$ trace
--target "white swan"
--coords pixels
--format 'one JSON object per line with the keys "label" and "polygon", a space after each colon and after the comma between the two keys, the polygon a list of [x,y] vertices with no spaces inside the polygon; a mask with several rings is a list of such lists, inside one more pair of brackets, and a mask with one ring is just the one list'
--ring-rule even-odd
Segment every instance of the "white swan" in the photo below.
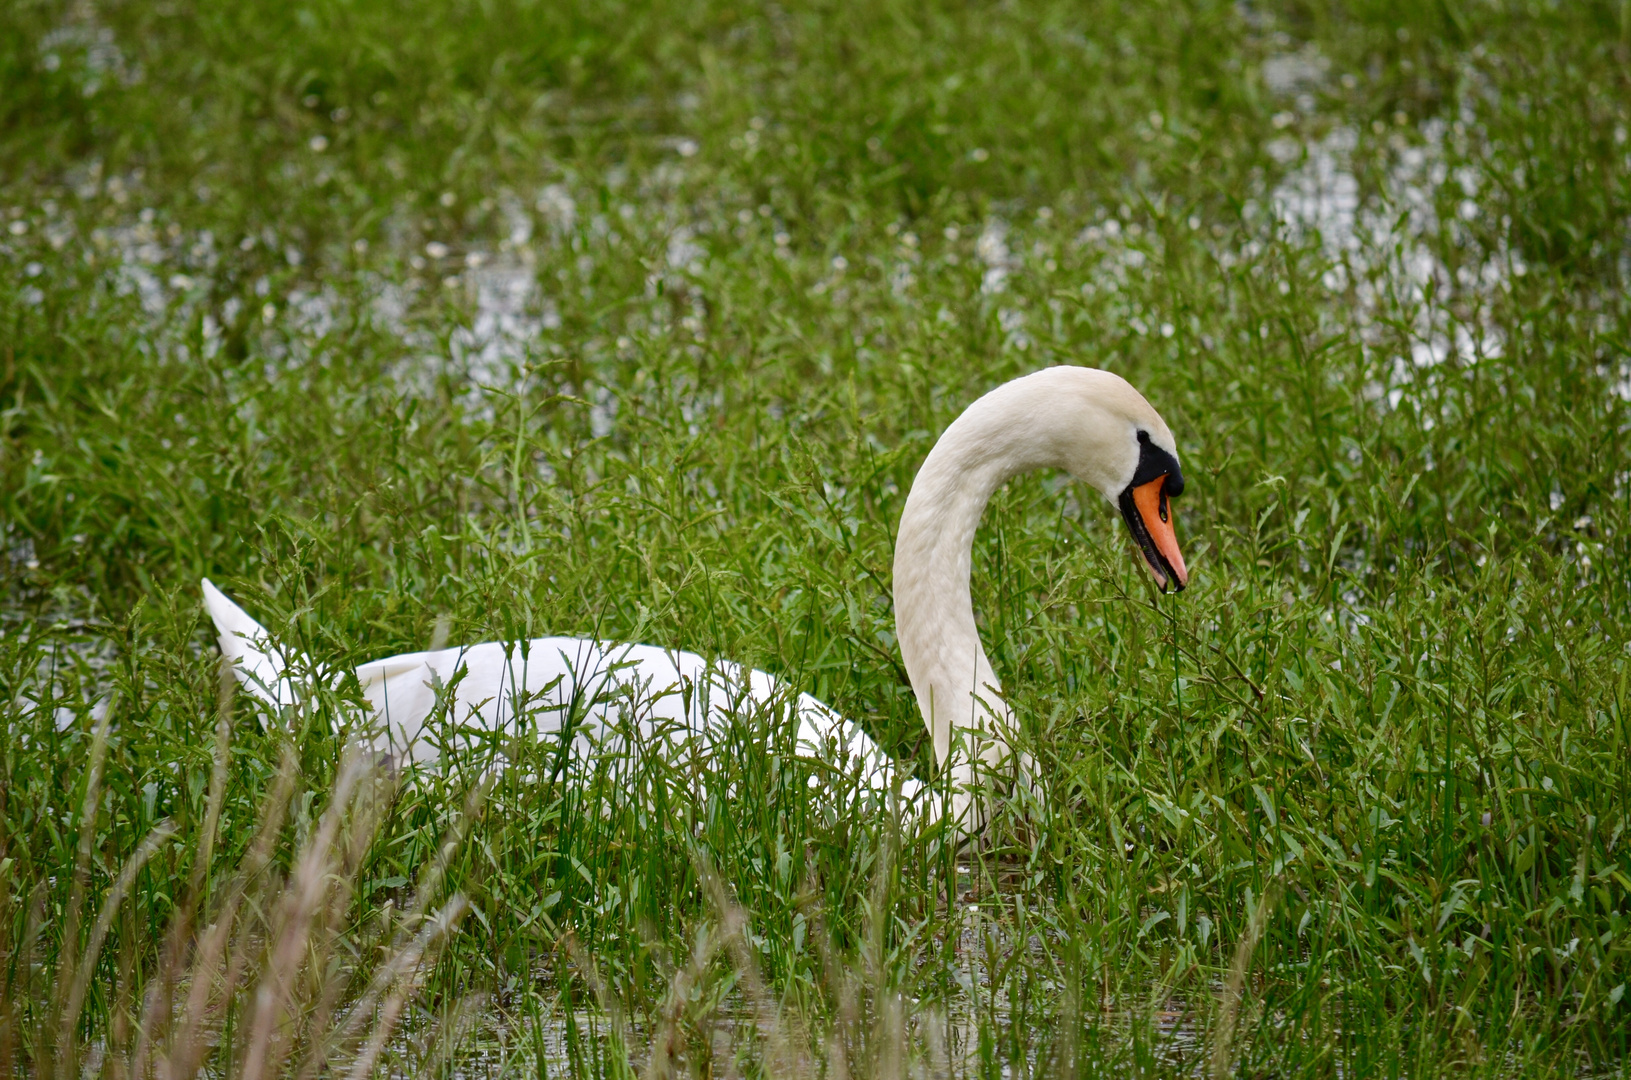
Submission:
{"label": "white swan", "polygon": [[[975,829],[983,815],[975,806],[981,770],[1026,769],[1010,752],[1012,718],[978,636],[969,589],[973,534],[995,488],[1018,473],[1045,467],[1062,468],[1117,503],[1159,587],[1185,588],[1188,578],[1167,503],[1183,489],[1173,434],[1149,403],[1119,376],[1095,369],[1063,366],[1042,370],[1000,386],[975,402],[941,435],[913,482],[900,521],[893,571],[897,635],[910,680],[942,770],[950,769],[953,817],[960,828]],[[408,654],[365,664],[355,674],[391,748],[417,760],[437,753],[422,731],[442,692],[451,699],[455,717],[488,731],[509,731],[520,718],[551,734],[572,721],[575,750],[585,755],[630,737],[671,750],[706,745],[732,711],[776,707],[797,710],[799,752],[860,761],[864,781],[877,791],[890,785],[893,765],[864,732],[806,693],[795,696],[772,676],[684,652],[567,638],[539,638],[525,645],[500,643]],[[244,684],[274,705],[294,700],[287,666],[264,629],[205,580],[204,595],[222,647]],[[902,795],[916,799],[922,785],[903,779]]]}

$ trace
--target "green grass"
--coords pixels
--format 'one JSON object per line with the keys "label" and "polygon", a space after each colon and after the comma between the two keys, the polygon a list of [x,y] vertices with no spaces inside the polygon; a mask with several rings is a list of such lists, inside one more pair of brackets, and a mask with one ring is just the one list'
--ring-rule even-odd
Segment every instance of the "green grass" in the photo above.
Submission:
{"label": "green grass", "polygon": [[[1104,366],[1127,376],[1171,423],[1188,474],[1178,527],[1195,580],[1181,597],[1156,595],[1109,507],[1062,476],[1028,476],[998,494],[976,544],[974,592],[987,646],[1044,776],[1045,810],[999,820],[992,843],[963,857],[864,808],[834,810],[761,724],[716,765],[739,793],[616,761],[587,788],[548,783],[550,748],[522,746],[474,811],[482,754],[407,779],[345,835],[369,838],[294,994],[288,1071],[321,1058],[322,1010],[354,1003],[433,894],[414,885],[450,830],[469,830],[450,858],[444,891],[469,899],[385,1056],[392,1067],[586,1075],[1207,1072],[1259,1075],[1624,1074],[1631,1035],[1631,561],[1628,10],[1622,5],[1351,4],[679,5],[20,3],[0,8],[0,631],[3,1068],[41,1076],[69,1057],[55,1025],[100,900],[156,825],[172,824],[113,916],[71,1044],[112,1075],[132,1050],[178,918],[219,917],[263,821],[284,822],[250,895],[273,897],[317,831],[341,767],[344,691],[286,719],[237,703],[216,803],[217,660],[196,589],[206,574],[320,664],[349,665],[428,643],[588,633],[700,650],[781,673],[863,723],[926,776],[930,760],[891,635],[891,534],[913,472],[940,430],[983,390],[1049,362]],[[238,1074],[253,1000],[241,992],[208,1068]],[[282,924],[272,901],[241,916],[246,964]],[[112,700],[103,780],[85,817],[98,700]],[[519,300],[495,337],[494,296],[513,285]],[[286,746],[299,776],[278,793]]]}

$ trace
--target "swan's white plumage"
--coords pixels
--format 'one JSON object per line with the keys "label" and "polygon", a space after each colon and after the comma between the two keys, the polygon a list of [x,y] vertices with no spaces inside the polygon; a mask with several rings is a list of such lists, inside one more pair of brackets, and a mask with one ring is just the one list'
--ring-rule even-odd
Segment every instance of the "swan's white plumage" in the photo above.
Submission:
{"label": "swan's white plumage", "polygon": [[273,644],[267,631],[241,608],[222,593],[207,578],[202,580],[202,591],[206,608],[216,626],[218,643],[223,655],[230,660],[239,682],[260,698],[275,707],[295,703],[292,687],[286,675],[288,668],[281,653]]}
{"label": "swan's white plumage", "polygon": [[[570,722],[573,755],[583,760],[596,753],[653,751],[675,759],[715,745],[728,729],[731,717],[792,708],[798,720],[797,752],[831,762],[859,765],[862,780],[873,790],[888,790],[894,765],[866,733],[808,694],[797,694],[768,674],[683,651],[551,636],[524,643],[490,643],[399,655],[363,664],[354,671],[369,706],[374,748],[402,760],[425,761],[484,736],[558,738]],[[295,678],[266,630],[205,579],[202,589],[222,647],[243,685],[272,706],[293,703]],[[432,721],[441,704],[454,722],[453,747],[439,746]],[[913,799],[921,786],[916,780],[902,779],[902,795]]]}

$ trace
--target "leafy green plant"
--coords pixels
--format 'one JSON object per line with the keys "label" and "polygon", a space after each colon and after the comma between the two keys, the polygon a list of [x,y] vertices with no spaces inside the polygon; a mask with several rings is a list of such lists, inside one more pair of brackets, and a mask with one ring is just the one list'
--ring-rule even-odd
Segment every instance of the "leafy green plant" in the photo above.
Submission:
{"label": "leafy green plant", "polygon": [[[220,952],[248,964],[201,1062],[235,1072],[256,1032],[251,990],[290,921],[274,894],[314,851],[332,868],[266,1072],[354,1066],[372,1043],[342,1024],[399,957],[423,959],[375,1064],[451,1071],[459,1061],[546,1074],[1195,1072],[1510,1075],[1624,1071],[1628,1025],[1627,520],[1624,11],[1611,6],[1051,4],[1012,6],[388,5],[362,0],[329,8],[21,3],[0,10],[0,682],[7,1070],[124,1069],[155,1014],[146,1062],[171,1053],[209,925],[234,925]],[[1009,805],[985,846],[962,853],[780,750],[776,731],[745,717],[735,749],[689,776],[616,760],[568,784],[552,772],[549,745],[501,744],[384,782],[346,771],[354,686],[280,717],[239,699],[223,743],[215,651],[196,593],[206,574],[326,671],[427,644],[573,634],[674,645],[773,671],[853,717],[926,778],[933,772],[894,644],[889,575],[898,507],[935,434],[984,389],[1050,362],[1108,366],[1138,385],[1175,430],[1190,487],[1175,506],[1195,585],[1177,598],[1148,587],[1110,509],[1056,476],[1025,477],[998,493],[976,543],[974,591],[984,638],[1044,779],[1040,805]],[[422,955],[403,912],[457,893],[470,915]]]}

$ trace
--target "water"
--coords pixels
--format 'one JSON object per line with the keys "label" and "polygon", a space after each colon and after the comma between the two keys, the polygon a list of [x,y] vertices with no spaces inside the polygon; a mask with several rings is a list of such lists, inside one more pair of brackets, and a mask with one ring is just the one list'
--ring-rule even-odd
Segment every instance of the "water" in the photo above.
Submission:
{"label": "water", "polygon": [[[670,979],[670,998],[651,1016],[632,1015],[603,987],[602,1008],[586,1008],[582,977],[571,1001],[560,993],[557,972],[547,964],[534,971],[530,989],[483,1000],[471,1023],[455,1007],[446,1018],[421,1013],[391,1042],[398,1075],[416,1075],[428,1056],[449,1052],[437,1042],[450,1027],[463,1032],[454,1057],[456,1074],[465,1077],[610,1075],[624,1047],[635,1071],[645,1073],[666,1045],[679,1048],[681,1071],[707,1060],[713,1073],[736,1074],[745,1060],[778,1054],[794,1074],[816,1075],[831,1056],[842,1052],[857,1075],[892,1073],[889,1062],[900,1061],[900,1075],[928,1078],[992,1075],[986,1059],[1004,1079],[1036,1076],[1065,1045],[1049,1027],[1065,1004],[1064,988],[1049,976],[1049,942],[1017,932],[1013,916],[1022,894],[1005,891],[976,901],[960,899],[953,917],[950,988],[918,997],[889,990],[861,957],[853,957],[818,990],[825,1002],[820,1014],[806,1017],[752,988],[761,983],[757,972],[721,977],[718,962],[733,955],[717,938],[706,949],[715,966],[687,964]],[[1192,1003],[1157,985],[1105,998],[1096,978],[1081,987],[1075,1001],[1079,1061],[1131,1062],[1134,1058],[1171,1072],[1199,1074],[1209,1047]],[[682,1002],[677,1028],[664,1022],[676,989]],[[924,958],[943,954],[945,932],[922,946]],[[1016,953],[1022,953],[1023,980],[1012,980]],[[1013,1033],[1018,1032],[1022,1049],[1016,1057]],[[697,976],[706,967],[714,977]]]}
{"label": "water", "polygon": [[[643,298],[625,306],[624,325],[638,333],[702,340],[713,245],[746,240],[759,217],[782,239],[769,210],[698,206],[683,198],[697,164],[678,142],[672,156],[642,176],[625,177],[613,213],[584,216],[598,178],[579,177],[542,184],[530,200],[507,190],[495,196],[498,242],[491,247],[424,238],[425,223],[395,219],[385,231],[396,239],[337,286],[330,271],[274,297],[265,278],[256,283],[258,311],[244,312],[236,299],[209,309],[215,277],[232,251],[208,230],[187,230],[139,207],[142,175],[102,177],[93,166],[79,182],[80,199],[110,199],[130,214],[118,223],[87,229],[88,216],[51,203],[12,223],[21,242],[46,238],[56,257],[93,260],[118,294],[135,296],[149,325],[152,349],[184,360],[194,346],[188,328],[201,317],[205,356],[218,350],[223,330],[249,314],[262,341],[267,379],[328,358],[325,342],[360,304],[371,327],[401,343],[389,376],[409,396],[430,396],[440,376],[451,371],[468,387],[478,416],[483,388],[514,388],[538,364],[574,351],[604,369],[630,339],[569,341],[561,337],[564,290],[586,290],[600,259],[624,258],[621,248],[661,242],[664,254]],[[1473,232],[1489,182],[1471,162],[1481,134],[1470,108],[1453,120],[1367,130],[1317,110],[1317,93],[1333,78],[1329,62],[1308,46],[1267,60],[1264,81],[1294,107],[1277,117],[1287,131],[1267,148],[1285,170],[1251,205],[1294,242],[1313,244],[1327,262],[1320,285],[1343,301],[1366,354],[1386,352],[1369,395],[1387,409],[1424,402],[1420,392],[1448,360],[1469,367],[1508,348],[1496,315],[1501,298],[1529,268],[1503,241],[1484,251]],[[1028,227],[991,215],[968,245],[981,269],[980,292],[995,304],[1005,352],[1035,348],[1033,305],[1008,299],[1025,279],[1047,278],[1058,225],[1050,207]],[[1091,257],[1082,291],[1117,296],[1163,252],[1158,234],[1112,213],[1081,229],[1074,242]],[[890,270],[891,290],[899,301],[913,304],[923,269],[916,244],[901,243]],[[329,253],[304,250],[268,229],[235,245],[272,251],[295,270],[330,260]],[[1130,301],[1111,307],[1116,319],[1139,335],[1172,336],[1172,318]],[[615,380],[576,389],[594,397],[593,429],[598,437],[615,429]],[[1228,234],[1214,248],[1226,268],[1261,254],[1261,236]],[[467,313],[444,337],[424,315],[446,297]],[[853,291],[840,256],[815,290],[838,301]],[[1359,159],[1387,162],[1376,192],[1363,194]],[[1612,392],[1631,396],[1631,369],[1622,364]],[[1397,350],[1397,315],[1406,312],[1409,344]],[[1453,268],[1438,253],[1447,244],[1463,256]],[[543,268],[570,265],[552,278]],[[387,267],[419,268],[405,276]]]}

